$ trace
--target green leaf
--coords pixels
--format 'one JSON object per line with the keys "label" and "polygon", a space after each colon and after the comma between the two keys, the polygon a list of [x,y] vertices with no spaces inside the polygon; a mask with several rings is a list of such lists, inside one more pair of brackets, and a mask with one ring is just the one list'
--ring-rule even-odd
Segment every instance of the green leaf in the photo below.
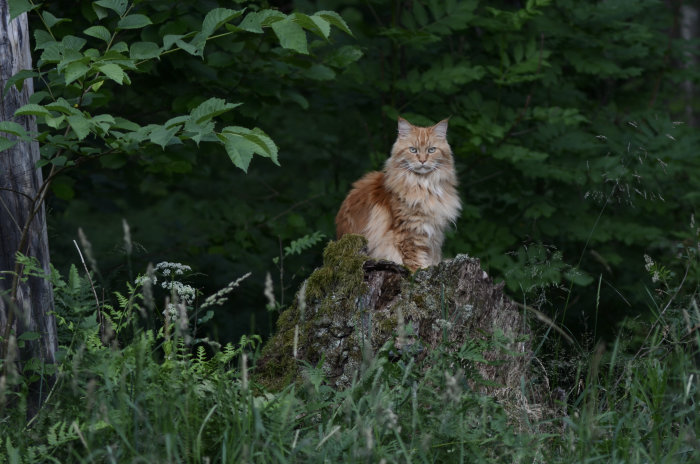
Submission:
{"label": "green leaf", "polygon": [[252,159],[254,148],[250,142],[235,136],[226,137],[224,145],[227,153],[235,166],[247,173],[247,170]]}
{"label": "green leaf", "polygon": [[259,140],[266,145],[268,154],[270,158],[273,163],[279,166],[278,155],[278,148],[274,142],[265,132],[258,128],[254,128],[251,132],[258,137]]}
{"label": "green leaf", "polygon": [[[65,166],[65,165],[67,161],[67,157],[62,155],[54,157],[50,160],[51,164],[55,165],[59,167]],[[52,183],[52,187],[53,185],[55,183]]]}
{"label": "green leaf", "polygon": [[46,48],[46,45],[50,43],[56,43],[53,37],[46,31],[42,29],[34,29],[35,47],[36,50],[40,50]]}
{"label": "green leaf", "polygon": [[83,140],[90,132],[89,122],[83,114],[73,114],[67,118],[69,124],[75,133],[79,140]]}
{"label": "green leaf", "polygon": [[269,157],[275,164],[279,165],[278,160],[278,149],[270,137],[258,128],[251,129],[235,126],[230,126],[222,129],[222,135],[227,139],[235,139],[238,137],[250,143],[244,144],[239,140],[235,141],[242,147],[246,147],[250,149],[251,153],[256,153],[262,156]]}
{"label": "green leaf", "polygon": [[27,104],[15,110],[15,116],[29,115],[40,116],[50,116],[50,112],[44,107],[40,105],[34,104]]}
{"label": "green leaf", "polygon": [[122,66],[126,67],[127,56],[123,53],[128,52],[128,46],[123,42],[119,42],[112,45],[112,48],[104,53],[101,59],[103,63],[111,61],[119,62]]}
{"label": "green leaf", "polygon": [[126,119],[117,116],[114,120],[113,128],[121,129],[131,131],[137,131],[142,128],[137,124],[133,122]]}
{"label": "green leaf", "polygon": [[205,39],[212,35],[221,25],[238,17],[242,14],[244,10],[235,10],[224,8],[215,8],[207,13],[203,21],[202,26],[201,35]]}
{"label": "green leaf", "polygon": [[200,124],[206,121],[210,120],[214,117],[229,111],[234,108],[241,105],[241,103],[228,103],[222,99],[213,97],[203,102],[191,111],[191,120],[193,123]]}
{"label": "green leaf", "polygon": [[340,68],[345,67],[358,60],[363,56],[363,52],[357,46],[345,45],[333,51],[324,61],[328,65]]}
{"label": "green leaf", "polygon": [[130,52],[130,58],[137,60],[145,60],[154,58],[159,56],[161,52],[159,47],[156,43],[152,42],[136,42],[131,45]]}
{"label": "green leaf", "polygon": [[184,37],[184,35],[183,35],[168,34],[163,37],[163,44],[162,51],[165,51],[170,49],[176,42]]}
{"label": "green leaf", "polygon": [[175,43],[179,48],[188,53],[196,56],[201,55],[200,51],[196,46],[186,42],[180,39],[179,39],[175,41]]}
{"label": "green leaf", "polygon": [[329,22],[318,16],[310,17],[302,13],[295,13],[291,16],[294,21],[306,29],[325,39],[329,37],[331,27]]}
{"label": "green leaf", "polygon": [[288,17],[280,21],[274,22],[271,26],[278,38],[282,47],[293,50],[299,53],[308,54],[307,42],[306,35],[301,26],[294,22],[292,17]]}
{"label": "green leaf", "polygon": [[70,22],[71,20],[67,18],[58,18],[51,13],[47,11],[43,11],[41,14],[43,19],[46,24],[47,28],[51,29],[54,25],[66,22]]}
{"label": "green leaf", "polygon": [[94,3],[93,3],[92,7],[98,19],[101,20],[105,18],[109,15],[108,9],[105,8]]}
{"label": "green leaf", "polygon": [[76,108],[72,106],[69,102],[62,97],[60,97],[54,102],[46,103],[45,108],[49,110],[54,111],[60,112],[66,114],[74,114],[80,112]]}
{"label": "green leaf", "polygon": [[322,18],[331,24],[335,26],[347,34],[353,36],[351,31],[347,24],[344,20],[337,12],[331,11],[319,11],[313,16],[318,16]]}
{"label": "green leaf", "polygon": [[61,45],[53,40],[52,42],[45,44],[44,50],[40,56],[40,60],[50,63],[56,63],[62,60],[61,49]]}
{"label": "green leaf", "polygon": [[109,78],[113,80],[119,84],[123,83],[125,76],[123,69],[119,65],[112,63],[100,65],[97,68]]}
{"label": "green leaf", "polygon": [[25,79],[40,76],[40,73],[30,70],[21,70],[8,79],[2,92],[7,92],[9,88],[14,84],[17,90],[21,91],[23,87],[23,83]]}
{"label": "green leaf", "polygon": [[163,127],[168,128],[172,127],[172,126],[180,124],[185,123],[190,119],[190,115],[182,115],[169,119],[164,125],[163,123]]}
{"label": "green leaf", "polygon": [[75,80],[83,77],[88,72],[90,68],[82,62],[75,62],[70,64],[65,68],[64,73],[65,80],[66,86]]}
{"label": "green leaf", "polygon": [[301,108],[306,109],[310,108],[309,107],[309,103],[307,99],[299,93],[295,91],[290,91],[285,93],[286,97],[290,100],[298,104]]}
{"label": "green leaf", "polygon": [[35,93],[31,95],[30,96],[28,100],[30,104],[31,103],[40,104],[44,99],[48,99],[50,96],[49,92],[45,91],[46,90],[42,90],[40,91],[35,91]]}
{"label": "green leaf", "polygon": [[311,16],[310,18],[311,20],[321,32],[323,36],[327,39],[330,35],[331,30],[330,23],[326,20],[321,17],[317,16]]}
{"label": "green leaf", "polygon": [[11,121],[0,121],[0,132],[8,133],[19,137],[24,139],[28,138],[26,131],[23,126],[15,122]]}
{"label": "green leaf", "polygon": [[170,128],[166,128],[163,126],[158,126],[153,129],[150,134],[150,141],[155,144],[160,145],[164,149],[167,144],[172,140],[175,134],[179,131],[182,126],[178,125]]}
{"label": "green leaf", "polygon": [[128,0],[100,0],[93,2],[93,6],[96,5],[115,11],[119,16],[123,16],[126,11],[128,4]]}
{"label": "green leaf", "polygon": [[324,65],[320,64],[313,64],[309,69],[304,72],[304,76],[316,80],[332,80],[336,75],[334,71],[328,67]]}
{"label": "green leaf", "polygon": [[40,334],[36,332],[26,331],[28,332],[24,332],[17,337],[17,340],[21,340],[30,341],[36,340],[40,338]]}
{"label": "green leaf", "polygon": [[86,35],[97,38],[106,42],[107,42],[111,39],[111,35],[109,31],[106,27],[99,25],[95,26],[92,26],[84,30],[83,33]]}
{"label": "green leaf", "polygon": [[9,5],[10,21],[11,21],[18,16],[22,14],[35,8],[36,6],[31,5],[28,0],[9,0]]}
{"label": "green leaf", "polygon": [[56,67],[56,70],[60,73],[64,73],[66,68],[72,63],[81,61],[85,63],[89,62],[89,58],[78,52],[74,50],[66,50],[64,54],[63,58]]}
{"label": "green leaf", "polygon": [[0,136],[0,152],[7,150],[15,145],[18,141],[16,140],[10,140],[4,136]]}
{"label": "green leaf", "polygon": [[113,116],[109,114],[101,114],[92,117],[91,125],[95,129],[98,134],[103,135],[108,133],[113,125],[115,124],[115,120]]}
{"label": "green leaf", "polygon": [[73,51],[78,52],[84,47],[87,42],[84,38],[71,35],[66,35],[68,36],[63,37],[61,41],[62,46],[64,55],[68,51]]}
{"label": "green leaf", "polygon": [[427,25],[429,20],[426,9],[422,5],[420,2],[415,2],[412,4],[413,8],[413,13],[419,25],[423,27]]}
{"label": "green leaf", "polygon": [[222,24],[226,23],[242,14],[244,10],[233,10],[225,8],[217,8],[208,12],[202,24],[202,29],[192,40],[190,44],[192,46],[196,49],[195,55],[199,56],[203,56],[203,51],[206,44],[207,40]]}
{"label": "green leaf", "polygon": [[326,235],[319,231],[316,231],[312,234],[308,234],[301,237],[291,242],[290,245],[284,248],[284,256],[297,255],[301,254],[304,251],[312,247],[324,239]]}
{"label": "green leaf", "polygon": [[153,23],[148,17],[142,14],[133,14],[124,17],[120,19],[117,25],[117,29],[137,29],[142,28]]}
{"label": "green leaf", "polygon": [[262,28],[262,19],[261,12],[252,12],[247,14],[243,20],[238,24],[237,28],[248,32],[260,34],[264,32]]}
{"label": "green leaf", "polygon": [[53,129],[58,129],[65,119],[65,115],[60,115],[56,117],[47,116],[45,117],[44,122],[50,127],[55,128]]}

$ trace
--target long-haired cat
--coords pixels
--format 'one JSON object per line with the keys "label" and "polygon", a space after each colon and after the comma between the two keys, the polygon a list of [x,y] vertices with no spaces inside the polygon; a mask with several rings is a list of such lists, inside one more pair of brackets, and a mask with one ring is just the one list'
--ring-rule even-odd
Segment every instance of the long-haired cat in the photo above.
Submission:
{"label": "long-haired cat", "polygon": [[402,118],[398,118],[398,135],[383,171],[369,173],[353,184],[353,188],[342,204],[336,217],[337,237],[351,233],[364,235],[367,239],[370,257],[381,259],[387,259],[404,265],[414,271],[440,262],[445,227],[455,221],[461,208],[460,200],[456,189],[457,183],[451,149],[447,140],[448,121],[444,120],[430,127],[417,127]]}

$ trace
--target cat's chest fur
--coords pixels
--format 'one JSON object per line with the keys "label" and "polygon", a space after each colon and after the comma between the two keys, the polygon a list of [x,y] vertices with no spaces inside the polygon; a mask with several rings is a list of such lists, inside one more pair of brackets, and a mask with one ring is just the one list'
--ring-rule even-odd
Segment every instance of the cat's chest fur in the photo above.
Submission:
{"label": "cat's chest fur", "polygon": [[442,235],[442,231],[450,222],[454,222],[458,216],[460,208],[460,201],[455,187],[456,181],[452,176],[447,176],[442,173],[433,173],[426,175],[419,175],[408,173],[401,173],[397,175],[391,172],[384,172],[384,186],[391,194],[391,204],[394,215],[398,221],[413,224],[416,233],[422,233],[431,238],[436,234]]}

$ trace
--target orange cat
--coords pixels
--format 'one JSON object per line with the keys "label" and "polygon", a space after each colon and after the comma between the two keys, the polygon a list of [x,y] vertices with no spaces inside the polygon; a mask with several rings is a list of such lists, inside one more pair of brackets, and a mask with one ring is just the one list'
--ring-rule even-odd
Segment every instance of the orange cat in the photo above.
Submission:
{"label": "orange cat", "polygon": [[457,182],[451,150],[446,138],[448,122],[444,120],[431,127],[414,126],[404,119],[398,118],[398,136],[383,172],[370,172],[353,184],[353,188],[342,204],[336,218],[337,238],[349,233],[364,235],[367,239],[370,257],[381,259],[387,259],[404,265],[414,271],[440,262],[445,227],[455,221],[461,208],[460,200],[456,190]]}

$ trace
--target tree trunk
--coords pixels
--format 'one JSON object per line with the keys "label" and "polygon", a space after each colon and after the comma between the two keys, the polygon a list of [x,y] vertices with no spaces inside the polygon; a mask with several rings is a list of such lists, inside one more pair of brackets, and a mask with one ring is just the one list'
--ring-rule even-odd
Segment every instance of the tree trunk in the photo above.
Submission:
{"label": "tree trunk", "polygon": [[[698,8],[696,5],[684,3],[680,6],[681,26],[681,38],[686,41],[690,42],[697,38],[700,27]],[[686,123],[691,126],[696,127],[698,122],[695,116],[695,102],[696,85],[689,79],[681,83],[685,94],[685,113]],[[694,53],[686,52],[683,67],[690,69],[696,68],[698,61],[697,57]]]}
{"label": "tree trunk", "polygon": [[[16,256],[17,252],[37,260],[44,274],[49,274],[49,254],[45,212],[40,191],[44,182],[41,170],[35,167],[40,157],[38,142],[20,142],[0,154],[0,272],[0,337],[4,338],[0,344],[0,358],[12,360],[16,341],[20,339],[19,352],[16,367],[26,375],[30,369],[40,377],[29,386],[28,410],[30,414],[39,406],[49,390],[53,379],[53,367],[57,345],[56,323],[53,314],[53,294],[50,282],[44,278],[32,276],[21,280],[13,292],[13,273],[18,270],[22,273],[24,269],[16,267]],[[22,69],[32,69],[27,16],[26,12],[11,21],[7,0],[0,0],[0,91],[8,79]],[[24,81],[23,89],[19,92],[14,86],[3,93],[0,102],[0,121],[13,120],[21,125],[30,133],[38,132],[34,116],[13,117],[15,110],[28,102],[33,92],[33,83],[31,78]],[[4,375],[11,366],[6,363]]]}

